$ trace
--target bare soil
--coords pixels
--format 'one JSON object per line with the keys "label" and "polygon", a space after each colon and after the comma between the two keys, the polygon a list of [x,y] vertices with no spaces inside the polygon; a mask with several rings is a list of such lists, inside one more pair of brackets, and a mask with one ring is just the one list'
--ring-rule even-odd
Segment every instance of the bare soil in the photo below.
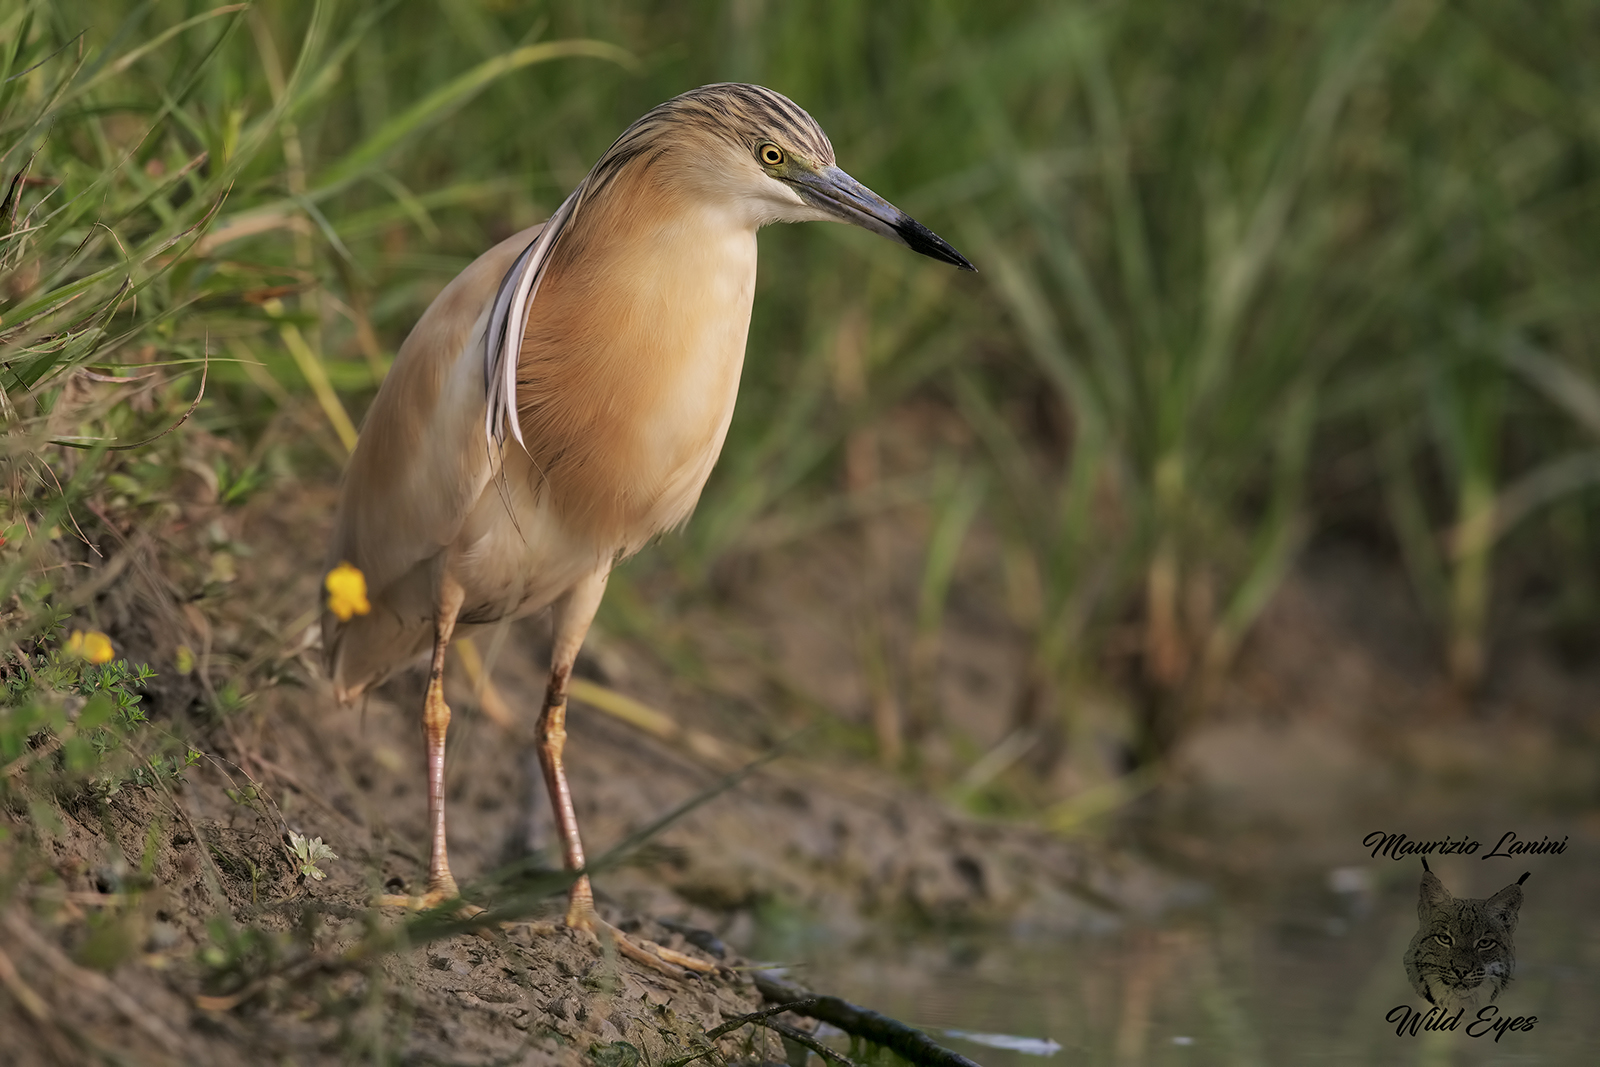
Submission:
{"label": "bare soil", "polygon": [[[772,553],[738,583],[739,595],[687,605],[679,617],[705,651],[699,677],[685,681],[670,647],[598,632],[579,670],[674,717],[692,741],[674,745],[578,704],[569,725],[568,765],[604,916],[625,930],[710,960],[685,934],[724,953],[719,974],[678,980],[659,975],[560,925],[563,896],[551,893],[534,922],[355,955],[407,916],[368,907],[376,892],[421,889],[427,846],[419,674],[398,676],[359,708],[339,709],[318,674],[306,631],[332,500],[328,490],[286,486],[242,509],[223,509],[199,474],[177,520],[162,526],[108,523],[95,545],[114,577],[83,621],[109,631],[122,654],[159,671],[145,704],[159,729],[202,754],[178,779],[146,788],[128,782],[109,798],[30,792],[30,804],[1,813],[0,865],[21,875],[0,939],[0,1063],[342,1062],[369,1058],[424,1063],[661,1063],[703,1048],[705,1031],[762,1006],[745,959],[776,914],[847,940],[907,921],[924,928],[998,926],[1059,933],[1110,926],[1164,908],[1174,881],[1132,854],[1018,825],[974,819],[841,749],[850,743],[803,727],[821,706],[861,719],[868,699],[856,658],[824,604],[832,594],[849,599],[851,538],[820,538],[804,553]],[[481,880],[548,842],[547,814],[526,739],[543,685],[543,619],[478,638],[492,652],[495,686],[517,722],[509,731],[482,714],[459,664],[453,664],[448,806],[452,866],[468,897],[493,906],[498,888]],[[989,674],[1007,676],[1016,652],[992,636],[975,642],[979,662],[954,666],[969,705]],[[729,1061],[783,1061],[783,1048],[771,1032],[748,1025],[718,1043]],[[613,864],[606,851],[677,807],[712,792],[712,797]],[[308,879],[289,853],[289,833],[320,839],[338,855]],[[732,759],[787,738],[783,754],[728,788]],[[223,687],[233,675],[261,686],[245,701]],[[695,753],[694,737],[718,739],[714,759]],[[179,674],[180,645],[195,654],[197,669]]]}

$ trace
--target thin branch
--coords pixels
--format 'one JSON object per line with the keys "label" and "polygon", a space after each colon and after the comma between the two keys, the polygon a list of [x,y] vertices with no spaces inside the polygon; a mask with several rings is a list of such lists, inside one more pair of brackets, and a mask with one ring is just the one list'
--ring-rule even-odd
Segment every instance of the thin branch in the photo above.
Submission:
{"label": "thin branch", "polygon": [[806,1009],[815,1006],[818,998],[812,997],[801,1000],[780,1004],[755,1012],[739,1016],[705,1033],[707,1040],[714,1040],[746,1024],[760,1022],[772,1016],[790,1011],[801,1013]]}
{"label": "thin branch", "polygon": [[775,971],[757,971],[754,976],[757,988],[767,1000],[791,1003],[810,999],[815,1005],[801,1013],[871,1042],[888,1048],[906,1060],[921,1067],[980,1067],[974,1061],[940,1046],[920,1031],[896,1020],[832,996],[814,994],[785,980]]}
{"label": "thin branch", "polygon": [[821,1043],[811,1035],[787,1024],[770,1019],[760,1021],[758,1024],[774,1031],[791,1041],[795,1042],[818,1054],[825,1060],[840,1064],[844,1067],[858,1067],[851,1059]]}

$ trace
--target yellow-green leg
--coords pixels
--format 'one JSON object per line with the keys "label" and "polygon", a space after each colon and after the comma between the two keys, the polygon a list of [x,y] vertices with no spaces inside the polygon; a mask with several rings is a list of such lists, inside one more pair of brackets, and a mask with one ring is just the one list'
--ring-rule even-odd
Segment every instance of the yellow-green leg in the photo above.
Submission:
{"label": "yellow-green leg", "polygon": [[385,895],[379,903],[417,908],[431,908],[459,896],[459,890],[449,868],[446,835],[445,800],[445,767],[446,737],[452,713],[444,698],[443,673],[446,653],[464,598],[462,586],[447,574],[441,580],[435,614],[435,638],[428,684],[424,701],[423,716],[427,752],[429,825],[431,838],[427,888],[422,898]]}
{"label": "yellow-green leg", "polygon": [[[571,793],[562,760],[566,736],[565,725],[568,683],[575,660],[604,592],[609,569],[590,574],[556,603],[553,610],[554,637],[551,672],[537,731],[538,754],[562,846],[565,868],[570,871],[582,870],[586,863]],[[620,953],[629,958],[667,974],[680,976],[677,966],[712,972],[716,966],[646,941],[638,943],[605,922],[595,913],[592,888],[587,874],[580,876],[570,888],[566,925],[595,934],[603,931],[613,938]]]}

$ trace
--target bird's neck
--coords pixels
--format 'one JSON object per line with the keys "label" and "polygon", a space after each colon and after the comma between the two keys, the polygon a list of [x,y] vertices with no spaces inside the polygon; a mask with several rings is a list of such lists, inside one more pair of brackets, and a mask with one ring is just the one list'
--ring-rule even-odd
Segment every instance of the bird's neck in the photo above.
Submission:
{"label": "bird's neck", "polygon": [[593,202],[585,203],[557,243],[547,282],[535,304],[544,303],[554,317],[571,316],[571,323],[607,323],[604,345],[631,362],[646,351],[673,350],[685,357],[704,352],[712,334],[725,335],[714,346],[721,352],[737,335],[737,355],[742,355],[755,279],[757,220],[738,203],[710,198],[693,185],[653,179],[651,170],[616,177]]}
{"label": "bird's neck", "polygon": [[700,198],[641,189],[646,195],[617,195],[586,205],[561,240],[531,312],[518,373],[518,405],[524,434],[563,514],[626,552],[688,516],[721,447],[731,415],[743,361],[757,268],[754,222]]}

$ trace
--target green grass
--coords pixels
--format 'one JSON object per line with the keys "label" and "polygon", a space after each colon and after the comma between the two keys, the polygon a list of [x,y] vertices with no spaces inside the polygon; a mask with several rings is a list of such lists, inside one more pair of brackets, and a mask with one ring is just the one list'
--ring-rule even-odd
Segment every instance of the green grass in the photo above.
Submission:
{"label": "green grass", "polygon": [[[217,475],[232,500],[276,476],[331,480],[394,349],[438,287],[495,238],[543,217],[629,120],[674,92],[714,79],[757,79],[791,94],[824,122],[845,168],[952,239],[983,272],[966,278],[842,227],[786,227],[766,234],[746,384],[723,461],[689,530],[640,562],[696,590],[715,561],[885,500],[920,502],[931,516],[905,661],[888,678],[926,675],[970,529],[993,530],[1014,587],[1012,617],[1033,645],[1025,720],[1070,731],[1076,686],[1110,682],[1147,694],[1137,747],[1158,754],[1204,701],[1308,540],[1333,527],[1395,546],[1439,626],[1441,658],[1468,691],[1483,678],[1501,605],[1531,605],[1534,625],[1559,636],[1593,634],[1597,411],[1592,285],[1595,270],[1594,25],[1581,4],[1555,4],[1530,21],[1494,4],[839,4],[827,5],[399,3],[373,6],[296,2],[256,6],[7,1],[0,10],[0,361],[8,458],[26,486],[7,520],[50,529],[71,494],[119,484],[128,508],[159,508],[162,468],[181,462],[181,432],[125,454],[179,420],[206,382],[193,421],[239,446]],[[927,477],[852,489],[839,476],[850,441],[910,399],[937,404],[967,429],[967,446],[926,443]],[[157,374],[154,401],[130,402],[135,385],[80,389],[84,367],[107,379]],[[0,592],[22,590],[55,556],[14,554]],[[22,611],[9,632],[48,653],[48,631]]]}

